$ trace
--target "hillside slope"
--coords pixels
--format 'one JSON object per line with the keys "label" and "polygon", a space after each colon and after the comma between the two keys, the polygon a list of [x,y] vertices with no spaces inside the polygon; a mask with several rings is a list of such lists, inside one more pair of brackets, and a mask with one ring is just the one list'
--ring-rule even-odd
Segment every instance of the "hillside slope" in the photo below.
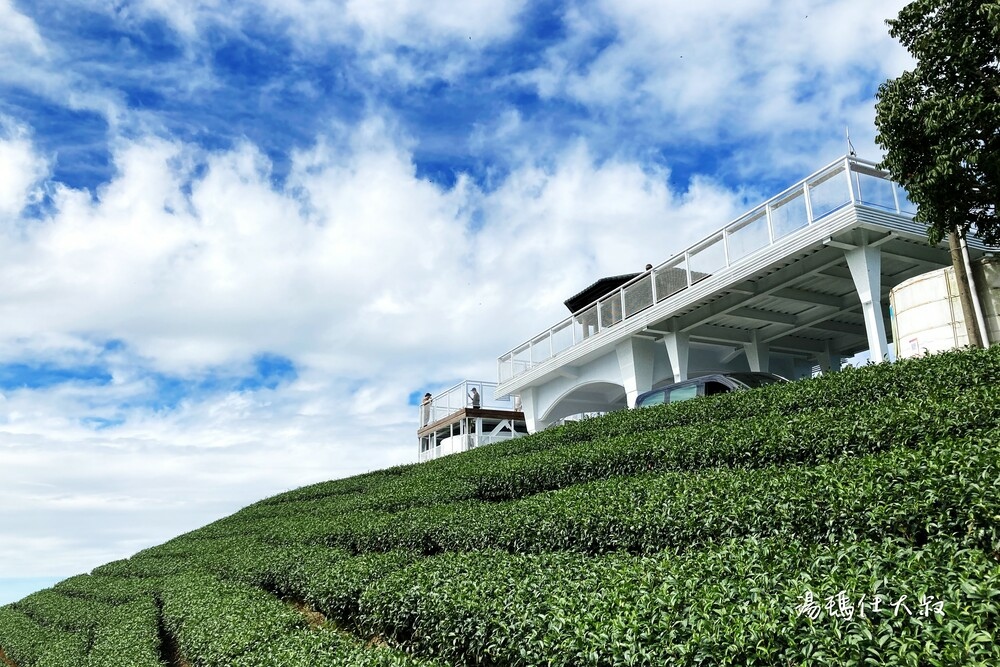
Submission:
{"label": "hillside slope", "polygon": [[0,608],[0,662],[19,667],[73,667],[421,665],[1000,665],[1000,535],[1000,351],[999,347],[851,370],[801,382],[606,416],[436,461],[319,484],[266,499],[216,523]]}

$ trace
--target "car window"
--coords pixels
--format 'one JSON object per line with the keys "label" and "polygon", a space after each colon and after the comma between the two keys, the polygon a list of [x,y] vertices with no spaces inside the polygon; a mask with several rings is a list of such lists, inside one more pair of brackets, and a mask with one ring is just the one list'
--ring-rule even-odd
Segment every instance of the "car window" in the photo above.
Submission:
{"label": "car window", "polygon": [[704,395],[708,396],[732,391],[730,387],[718,381],[706,381],[705,386]]}
{"label": "car window", "polygon": [[727,376],[741,383],[750,388],[754,388],[780,382],[783,380],[776,376],[763,374],[747,373],[728,373]]}
{"label": "car window", "polygon": [[637,403],[636,407],[643,407],[653,405],[659,405],[665,403],[665,392],[659,391],[650,394],[644,397]]}
{"label": "car window", "polygon": [[669,391],[669,402],[673,403],[690,399],[697,397],[698,393],[698,386],[694,384],[689,385],[676,388]]}

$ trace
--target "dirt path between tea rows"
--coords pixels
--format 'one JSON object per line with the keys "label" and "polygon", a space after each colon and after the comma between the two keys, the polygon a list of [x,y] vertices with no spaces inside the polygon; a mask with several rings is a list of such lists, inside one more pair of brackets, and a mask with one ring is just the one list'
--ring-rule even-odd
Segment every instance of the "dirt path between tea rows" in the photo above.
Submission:
{"label": "dirt path between tea rows", "polygon": [[1,647],[0,650],[0,662],[7,667],[19,667],[11,659],[7,657]]}

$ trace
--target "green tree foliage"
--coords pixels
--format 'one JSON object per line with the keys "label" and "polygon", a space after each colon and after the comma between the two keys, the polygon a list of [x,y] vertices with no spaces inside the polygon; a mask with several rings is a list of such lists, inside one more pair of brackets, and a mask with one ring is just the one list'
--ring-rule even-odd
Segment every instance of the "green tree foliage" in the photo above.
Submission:
{"label": "green tree foliage", "polygon": [[891,32],[916,60],[915,68],[881,85],[877,95],[876,113],[877,143],[888,153],[881,165],[907,190],[918,209],[915,220],[928,225],[930,242],[937,243],[953,230],[963,234],[971,229],[986,243],[1000,246],[998,207],[1000,203],[1000,3],[983,0],[915,0],[904,7],[896,19],[887,21]]}

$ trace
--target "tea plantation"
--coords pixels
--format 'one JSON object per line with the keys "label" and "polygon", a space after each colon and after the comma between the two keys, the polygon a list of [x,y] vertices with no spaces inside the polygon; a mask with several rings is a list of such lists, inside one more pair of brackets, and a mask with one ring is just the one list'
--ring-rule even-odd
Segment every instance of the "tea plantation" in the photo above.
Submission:
{"label": "tea plantation", "polygon": [[811,380],[605,416],[464,454],[306,487],[262,501],[220,521],[0,608],[0,663],[18,667],[288,667],[466,665],[1000,665],[1000,411],[1000,347],[843,371]]}

